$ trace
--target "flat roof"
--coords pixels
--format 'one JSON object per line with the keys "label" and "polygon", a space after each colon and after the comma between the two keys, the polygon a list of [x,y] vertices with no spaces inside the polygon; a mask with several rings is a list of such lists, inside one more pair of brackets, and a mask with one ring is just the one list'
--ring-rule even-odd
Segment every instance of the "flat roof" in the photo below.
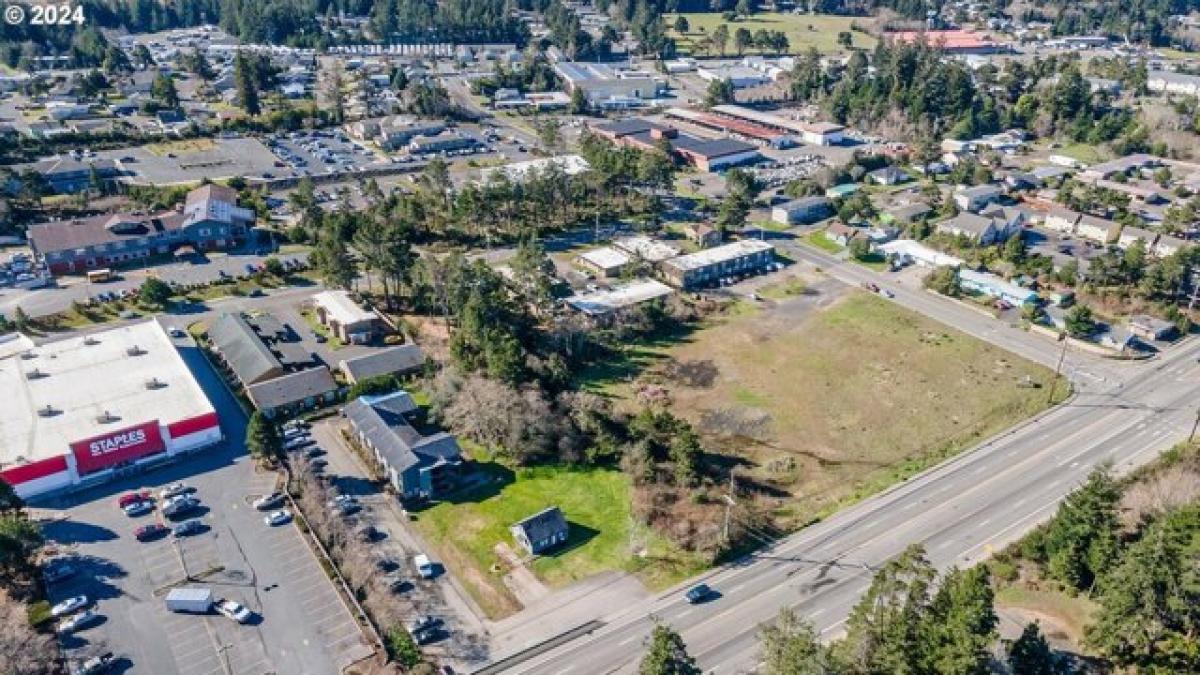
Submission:
{"label": "flat roof", "polygon": [[674,292],[672,288],[656,280],[641,280],[607,290],[572,296],[566,300],[569,305],[580,311],[593,316],[606,314],[619,309],[669,295]]}
{"label": "flat roof", "polygon": [[614,246],[624,251],[637,256],[649,262],[660,262],[677,256],[681,253],[679,248],[667,242],[642,235],[635,235],[615,240]]}
{"label": "flat roof", "polygon": [[[70,443],[154,420],[168,424],[215,412],[162,326],[153,320],[44,344],[0,360],[0,388],[6,399],[0,407],[0,462],[33,461],[70,453]],[[106,412],[116,420],[106,423],[98,420]],[[44,417],[37,413],[49,406],[54,414]],[[147,387],[152,379],[165,386]],[[137,346],[136,356],[127,352]]]}
{"label": "flat roof", "polygon": [[314,304],[324,309],[328,314],[329,319],[345,326],[361,323],[371,322],[377,318],[376,314],[362,308],[351,298],[348,291],[342,290],[328,290],[313,295]]}
{"label": "flat roof", "polygon": [[618,250],[607,246],[588,251],[579,255],[579,258],[602,269],[609,269],[619,267],[628,264],[630,260],[629,256]]}
{"label": "flat roof", "polygon": [[480,171],[481,181],[486,183],[492,176],[502,174],[506,176],[510,181],[518,182],[523,180],[532,172],[542,172],[551,167],[556,167],[563,173],[567,175],[575,175],[590,169],[590,165],[581,155],[573,154],[516,162],[502,166],[485,168]]}
{"label": "flat roof", "polygon": [[763,241],[751,239],[743,240],[704,250],[667,261],[662,264],[673,266],[682,270],[696,269],[767,251],[774,251],[774,246]]}

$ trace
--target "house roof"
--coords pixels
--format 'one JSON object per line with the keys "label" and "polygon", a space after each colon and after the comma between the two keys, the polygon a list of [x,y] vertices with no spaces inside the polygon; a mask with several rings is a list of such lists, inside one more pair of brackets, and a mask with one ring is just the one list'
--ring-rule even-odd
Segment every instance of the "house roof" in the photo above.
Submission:
{"label": "house roof", "polygon": [[820,208],[828,208],[830,204],[828,198],[823,196],[810,196],[792,200],[775,206],[776,209],[781,209],[787,212],[803,212]]}
{"label": "house roof", "polygon": [[410,372],[421,368],[424,363],[424,354],[418,345],[411,343],[382,349],[359,357],[340,361],[338,367],[351,381],[358,382],[371,377]]}
{"label": "house roof", "polygon": [[222,314],[209,326],[208,333],[209,339],[241,383],[247,385],[257,383],[282,370],[282,365],[241,314]]}
{"label": "house roof", "polygon": [[361,397],[347,404],[343,410],[345,416],[359,433],[366,437],[390,468],[400,473],[416,466],[427,466],[442,462],[456,462],[461,456],[461,451],[455,438],[443,432],[429,436],[423,436],[413,428],[397,408],[397,402],[412,401],[406,392],[398,392],[382,397]]}
{"label": "house roof", "polygon": [[312,299],[315,305],[325,310],[330,320],[335,321],[344,326],[360,323],[370,322],[376,319],[377,315],[360,307],[350,296],[349,291],[340,290],[328,290],[315,294]]}
{"label": "house roof", "polygon": [[923,216],[931,212],[931,207],[926,202],[916,202],[911,204],[894,208],[890,212],[895,219],[903,221],[908,220],[914,220]]}
{"label": "house roof", "polygon": [[557,506],[551,506],[516,523],[512,527],[523,532],[526,538],[531,542],[541,541],[569,530],[569,526],[564,515]]}
{"label": "house roof", "polygon": [[962,213],[938,224],[938,229],[951,232],[969,234],[979,238],[993,225],[993,219],[988,217],[971,213]]}
{"label": "house roof", "polygon": [[247,387],[246,394],[258,409],[272,409],[296,403],[337,390],[337,385],[327,367],[320,366],[273,378]]}

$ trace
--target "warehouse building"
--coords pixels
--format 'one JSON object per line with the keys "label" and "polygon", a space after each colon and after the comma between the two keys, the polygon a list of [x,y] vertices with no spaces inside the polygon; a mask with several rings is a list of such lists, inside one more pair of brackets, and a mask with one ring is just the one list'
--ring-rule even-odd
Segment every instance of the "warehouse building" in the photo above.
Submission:
{"label": "warehouse building", "polygon": [[5,393],[5,404],[0,406],[0,475],[23,499],[78,487],[85,487],[216,444],[223,439],[217,413],[161,325],[153,320],[36,346],[21,337],[0,337],[0,390]]}
{"label": "warehouse building", "polygon": [[562,78],[569,93],[579,89],[583,91],[591,104],[601,108],[612,109],[635,107],[643,104],[643,101],[656,98],[661,87],[660,81],[651,73],[626,69],[610,64],[557,61],[553,66],[557,74]]}
{"label": "warehouse building", "polygon": [[670,145],[674,154],[702,171],[717,171],[727,168],[757,161],[760,157],[757,147],[749,143],[728,138],[708,140],[681,133],[673,127],[657,124],[641,118],[629,118],[611,122],[593,125],[592,131],[618,144],[645,150],[655,150],[665,139]]}
{"label": "warehouse building", "polygon": [[660,268],[667,282],[679,288],[688,289],[717,283],[721,278],[761,270],[774,260],[774,248],[771,244],[757,240],[742,240],[662,262]]}

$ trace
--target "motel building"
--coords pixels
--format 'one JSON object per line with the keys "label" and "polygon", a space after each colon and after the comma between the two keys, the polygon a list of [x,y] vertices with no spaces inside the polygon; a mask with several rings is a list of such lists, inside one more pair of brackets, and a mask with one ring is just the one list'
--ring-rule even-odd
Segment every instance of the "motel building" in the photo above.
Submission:
{"label": "motel building", "polygon": [[19,333],[0,336],[0,389],[5,403],[0,406],[0,478],[9,483],[23,499],[86,487],[219,443],[223,437],[216,412],[162,326],[154,320],[39,345]]}

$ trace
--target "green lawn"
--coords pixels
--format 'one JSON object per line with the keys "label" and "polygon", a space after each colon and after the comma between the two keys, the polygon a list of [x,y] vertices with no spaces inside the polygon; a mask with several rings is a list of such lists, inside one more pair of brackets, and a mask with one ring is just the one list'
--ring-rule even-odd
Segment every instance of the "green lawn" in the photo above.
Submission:
{"label": "green lawn", "polygon": [[521,606],[504,585],[494,547],[501,542],[518,551],[508,529],[512,524],[547,507],[558,506],[564,513],[572,530],[567,545],[557,552],[535,559],[530,566],[533,572],[550,587],[562,586],[602,571],[621,569],[637,573],[650,587],[661,587],[699,570],[700,566],[686,556],[670,549],[661,539],[633,525],[629,478],[617,470],[562,467],[545,467],[511,470],[496,463],[481,463],[476,467],[489,479],[482,485],[416,514],[416,527],[489,616],[496,618],[518,611]]}
{"label": "green lawn", "polygon": [[845,248],[844,247],[829,239],[821,229],[810,233],[801,239],[801,241],[833,255],[839,253]]}
{"label": "green lawn", "polygon": [[[853,47],[860,49],[873,49],[877,41],[874,37],[858,31],[851,31],[850,24],[856,21],[855,17],[816,14],[804,15],[764,12],[733,22],[726,22],[719,13],[683,13],[689,23],[689,31],[682,35],[674,31],[673,27],[677,14],[667,14],[664,18],[669,30],[668,35],[675,38],[680,54],[692,54],[693,44],[705,36],[713,33],[721,23],[727,23],[730,36],[726,51],[727,55],[735,55],[732,36],[738,28],[746,28],[752,32],[759,30],[784,31],[789,41],[789,52],[795,54],[805,52],[810,46],[825,54],[846,52],[837,42],[838,32],[848,31],[852,33]],[[746,53],[757,53],[756,49],[749,49]],[[861,23],[864,19],[858,16],[857,20]],[[712,56],[720,55],[715,51]]]}

